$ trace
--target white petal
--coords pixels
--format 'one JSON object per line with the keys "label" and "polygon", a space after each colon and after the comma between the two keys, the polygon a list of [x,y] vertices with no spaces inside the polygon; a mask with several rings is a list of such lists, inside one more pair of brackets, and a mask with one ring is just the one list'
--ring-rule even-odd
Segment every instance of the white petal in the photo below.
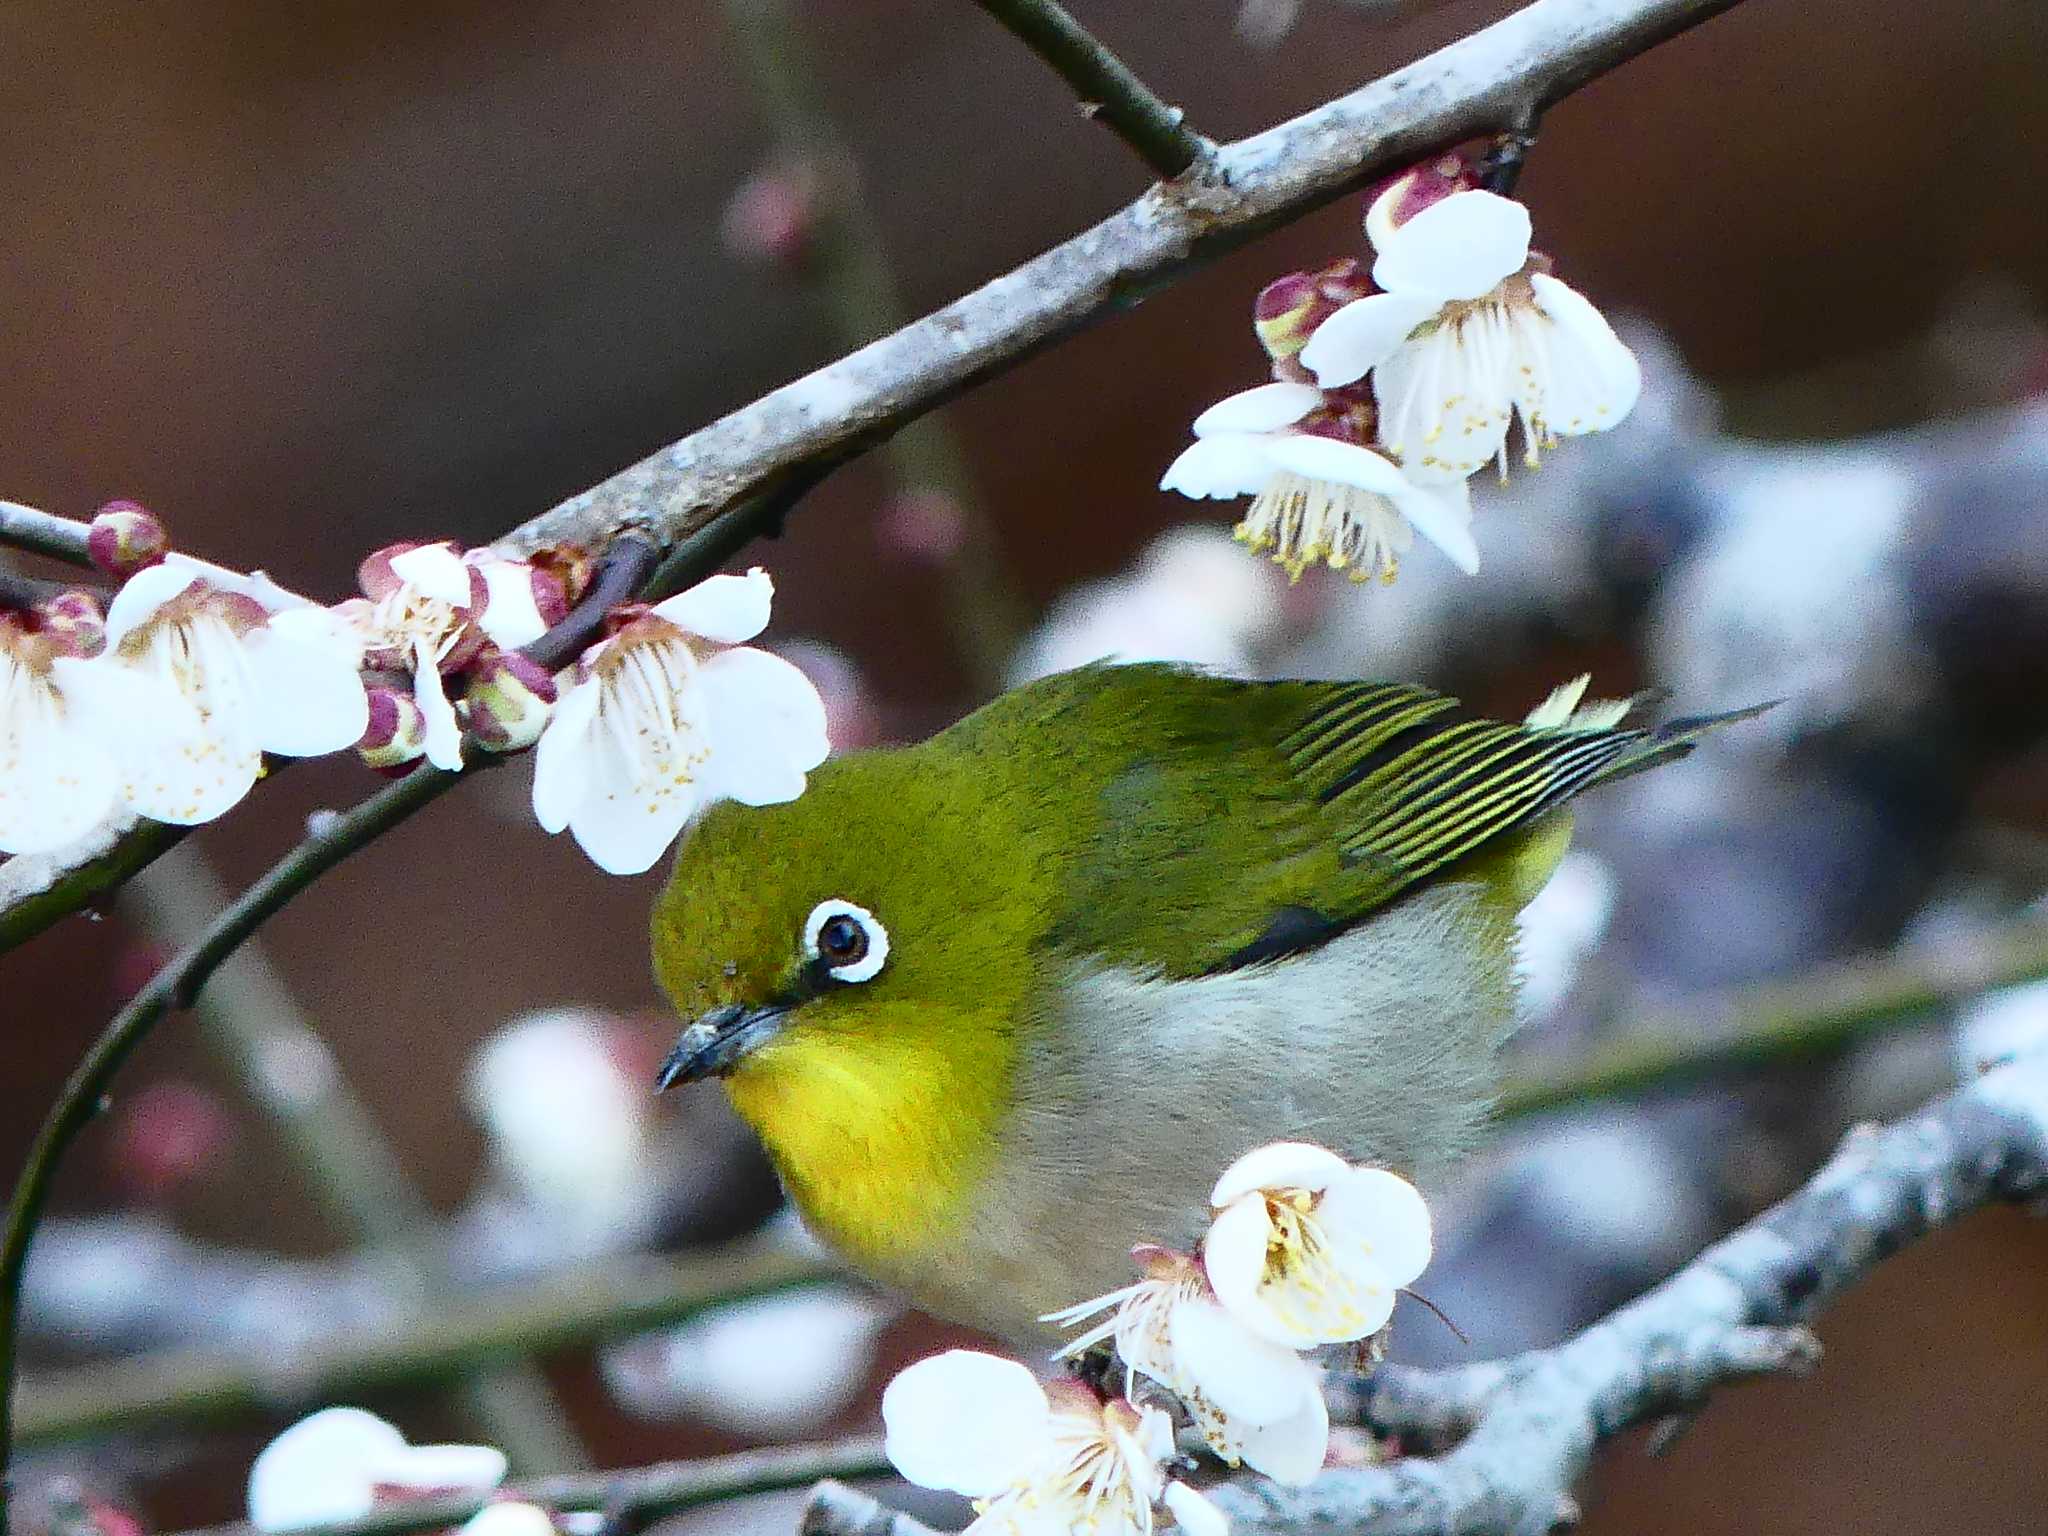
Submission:
{"label": "white petal", "polygon": [[414,698],[423,718],[425,757],[434,766],[452,773],[462,767],[461,732],[453,707],[446,694],[445,683],[426,641],[416,640],[414,646]]}
{"label": "white petal", "polygon": [[[77,840],[98,825],[116,808],[119,785],[114,759],[58,693],[57,673],[49,680],[35,678],[0,655],[0,853],[43,853]],[[83,669],[93,665],[79,660],[71,665]],[[104,663],[97,671],[112,670]]]}
{"label": "white petal", "polygon": [[633,729],[630,722],[614,721],[602,712],[592,732],[587,791],[569,819],[569,829],[582,849],[602,871],[617,875],[637,875],[653,867],[674,841],[702,799],[695,775],[702,766],[684,758],[685,745],[658,731],[637,741],[630,750],[624,735]]}
{"label": "white petal", "polygon": [[106,614],[108,649],[116,648],[131,632],[154,616],[161,608],[200,579],[195,570],[161,562],[138,572],[125,583],[109,603]]}
{"label": "white petal", "polygon": [[1339,1155],[1321,1146],[1299,1142],[1273,1142],[1255,1149],[1235,1160],[1219,1179],[1210,1196],[1211,1206],[1222,1207],[1251,1191],[1290,1188],[1318,1191],[1350,1172],[1350,1165]]}
{"label": "white petal", "polygon": [[1276,469],[1265,451],[1272,438],[1253,434],[1228,434],[1195,441],[1170,464],[1159,483],[1160,489],[1174,491],[1194,499],[1228,499],[1255,494],[1269,483]]}
{"label": "white petal", "polygon": [[1641,374],[1638,362],[1592,303],[1557,278],[1541,273],[1530,276],[1540,308],[1555,323],[1547,369],[1542,381],[1544,425],[1548,431],[1565,436],[1605,430],[1619,423],[1631,412],[1641,392]]}
{"label": "white petal", "polygon": [[768,624],[774,585],[766,572],[757,566],[745,576],[715,575],[654,606],[652,612],[694,635],[721,643],[736,644],[754,638]]}
{"label": "white petal", "polygon": [[509,1465],[504,1453],[490,1446],[443,1444],[439,1445],[408,1446],[375,1462],[372,1469],[375,1482],[406,1488],[426,1490],[485,1489],[497,1486],[505,1476]]}
{"label": "white petal", "polygon": [[1277,430],[1298,421],[1322,404],[1322,391],[1305,383],[1275,382],[1239,392],[1213,404],[1196,417],[1191,430],[1198,439],[1221,433],[1259,433]]}
{"label": "white petal", "polygon": [[1473,533],[1469,491],[1466,481],[1459,479],[1444,485],[1414,485],[1392,498],[1406,520],[1468,576],[1478,572],[1480,555]]}
{"label": "white petal", "polygon": [[1162,1502],[1173,1516],[1177,1526],[1188,1536],[1228,1536],[1229,1522],[1222,1510],[1201,1492],[1176,1479],[1168,1484],[1162,1496]]}
{"label": "white petal", "polygon": [[603,690],[600,681],[593,676],[573,685],[563,694],[536,747],[532,803],[538,825],[551,834],[562,832],[583,800],[589,788],[591,756],[594,749],[591,734]]}
{"label": "white petal", "polygon": [[1244,1463],[1279,1483],[1297,1487],[1311,1482],[1322,1469],[1328,1453],[1329,1427],[1327,1407],[1318,1382],[1302,1399],[1295,1414],[1271,1425],[1245,1425],[1238,1449]]}
{"label": "white petal", "polygon": [[1379,293],[1347,304],[1328,317],[1312,334],[1300,355],[1301,364],[1314,372],[1323,388],[1338,388],[1355,382],[1391,355],[1416,328],[1440,310],[1440,303],[1429,294]]}
{"label": "white petal", "polygon": [[488,558],[476,562],[486,581],[486,606],[477,621],[487,637],[502,649],[517,649],[530,644],[545,634],[548,626],[539,609],[534,593],[532,567],[524,562]]}
{"label": "white petal", "polygon": [[249,1521],[262,1531],[277,1531],[353,1520],[369,1512],[374,1499],[369,1466],[406,1448],[400,1431],[374,1415],[354,1408],[329,1408],[302,1420],[271,1441],[253,1462],[248,1485]]}
{"label": "white petal", "polygon": [[1203,1242],[1203,1263],[1211,1285],[1221,1305],[1242,1325],[1274,1342],[1291,1347],[1296,1340],[1272,1316],[1260,1294],[1271,1230],[1263,1200],[1255,1196],[1232,1202],[1213,1222]]}
{"label": "white petal", "polygon": [[[143,655],[118,662],[142,680],[157,697],[102,738],[120,766],[123,798],[135,813],[175,825],[197,825],[217,818],[247,795],[261,770],[252,669],[244,646],[221,619],[202,612],[177,625],[162,624],[145,631]],[[131,702],[101,694],[100,711]]]}
{"label": "white petal", "polygon": [[472,596],[469,567],[445,542],[419,546],[391,558],[389,563],[393,574],[425,596],[465,610],[469,608]]}
{"label": "white petal", "polygon": [[544,1510],[534,1504],[517,1500],[500,1500],[487,1505],[459,1528],[458,1536],[556,1536],[553,1518]]}
{"label": "white petal", "polygon": [[271,623],[250,632],[243,641],[250,668],[257,739],[263,750],[289,756],[311,756],[344,750],[360,740],[368,725],[368,703],[357,666],[328,646],[300,642],[290,630],[276,627],[288,614]]}
{"label": "white petal", "polygon": [[1174,1306],[1169,1327],[1175,1362],[1181,1373],[1229,1418],[1242,1424],[1280,1423],[1299,1412],[1305,1394],[1320,1391],[1316,1370],[1296,1352],[1250,1331],[1220,1305],[1206,1299],[1190,1299]]}
{"label": "white petal", "polygon": [[1442,299],[1477,299],[1487,294],[1526,264],[1532,231],[1526,207],[1487,191],[1454,193],[1427,208],[1397,228],[1379,253],[1372,274],[1377,285],[1390,292],[1418,293]]}
{"label": "white petal", "polygon": [[1278,467],[1309,478],[1350,486],[1390,497],[1408,492],[1412,483],[1393,460],[1368,448],[1323,437],[1291,434],[1268,439],[1268,455]]}
{"label": "white petal", "polygon": [[1515,402],[1516,350],[1512,328],[1501,305],[1483,306],[1404,345],[1373,372],[1373,389],[1380,409],[1379,438],[1400,460],[1411,480],[1462,480],[1497,456],[1506,437]]}
{"label": "white petal", "polygon": [[1348,1245],[1374,1267],[1387,1286],[1398,1287],[1411,1283],[1428,1264],[1432,1250],[1431,1218],[1425,1200],[1411,1183],[1386,1169],[1359,1167],[1326,1189],[1318,1210],[1334,1242]]}
{"label": "white petal", "polygon": [[753,648],[739,648],[719,654],[703,665],[696,678],[710,755],[698,773],[702,792],[752,805],[778,804],[799,797],[805,786],[805,773],[819,764],[829,751],[823,702],[814,685],[798,668],[781,658]]}
{"label": "white petal", "polygon": [[363,649],[361,632],[342,612],[307,603],[271,613],[264,628],[299,644],[320,646],[346,659],[352,667],[360,667]]}
{"label": "white petal", "polygon": [[1016,1362],[973,1351],[953,1350],[918,1361],[893,1378],[882,1397],[886,1454],[902,1475],[921,1486],[958,1492],[969,1497],[989,1497],[1001,1492],[1044,1456],[1050,1443],[1050,1410],[1045,1394],[1030,1372]]}

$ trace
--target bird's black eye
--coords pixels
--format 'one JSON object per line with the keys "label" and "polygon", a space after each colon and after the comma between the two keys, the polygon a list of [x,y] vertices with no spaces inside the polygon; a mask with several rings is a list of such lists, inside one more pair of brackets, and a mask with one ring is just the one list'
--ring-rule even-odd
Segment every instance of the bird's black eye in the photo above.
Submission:
{"label": "bird's black eye", "polygon": [[820,930],[818,942],[819,956],[834,966],[856,962],[865,956],[869,946],[866,933],[852,917],[842,913],[830,917]]}
{"label": "bird's black eye", "polygon": [[817,903],[806,921],[803,938],[806,957],[824,967],[828,976],[841,983],[867,982],[880,972],[890,952],[887,930],[871,912],[851,902],[836,898]]}

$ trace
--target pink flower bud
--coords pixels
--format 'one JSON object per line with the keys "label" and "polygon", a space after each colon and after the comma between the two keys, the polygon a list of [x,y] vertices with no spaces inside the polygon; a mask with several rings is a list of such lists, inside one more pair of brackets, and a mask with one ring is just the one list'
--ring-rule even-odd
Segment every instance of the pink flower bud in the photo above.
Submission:
{"label": "pink flower bud", "polygon": [[107,502],[92,519],[88,536],[88,555],[96,567],[110,576],[123,580],[140,570],[160,562],[169,548],[168,535],[161,521],[135,501],[123,499]]}
{"label": "pink flower bud", "polygon": [[1370,196],[1363,228],[1377,250],[1392,232],[1430,206],[1455,193],[1479,189],[1480,183],[1476,161],[1464,151],[1453,151],[1400,174],[1380,186]]}
{"label": "pink flower bud", "polygon": [[405,767],[424,755],[426,733],[424,716],[411,694],[394,688],[373,687],[368,690],[369,724],[356,749],[370,767],[383,771]]}
{"label": "pink flower bud", "polygon": [[[596,562],[587,549],[571,542],[537,548],[527,559],[536,572],[535,592],[543,617],[551,626],[560,622],[587,591],[594,575]],[[559,593],[560,612],[553,611],[550,598],[543,598],[543,580],[549,581],[549,592]]]}
{"label": "pink flower bud", "polygon": [[1344,258],[1316,270],[1295,272],[1267,284],[1254,303],[1254,328],[1260,341],[1276,364],[1296,358],[1316,328],[1340,307],[1375,291],[1364,265],[1355,258]]}
{"label": "pink flower bud", "polygon": [[233,1124],[218,1096],[197,1083],[174,1079],[161,1081],[117,1101],[107,1156],[112,1173],[138,1198],[147,1203],[159,1203],[190,1187],[215,1166],[233,1139]]}
{"label": "pink flower bud", "polygon": [[34,629],[54,654],[87,659],[100,654],[106,646],[106,623],[97,599],[89,592],[69,590],[38,605],[34,613]]}
{"label": "pink flower bud", "polygon": [[818,179],[813,168],[800,165],[755,173],[742,183],[728,201],[721,223],[721,238],[728,253],[742,262],[788,270],[799,268],[813,251],[819,222]]}
{"label": "pink flower bud", "polygon": [[878,542],[887,553],[920,565],[941,567],[956,558],[966,538],[965,516],[957,501],[944,491],[914,490],[893,495],[882,507],[876,526]]}
{"label": "pink flower bud", "polygon": [[558,695],[555,680],[547,670],[524,655],[495,649],[487,650],[475,664],[465,696],[467,730],[485,750],[502,753],[523,750],[538,741]]}

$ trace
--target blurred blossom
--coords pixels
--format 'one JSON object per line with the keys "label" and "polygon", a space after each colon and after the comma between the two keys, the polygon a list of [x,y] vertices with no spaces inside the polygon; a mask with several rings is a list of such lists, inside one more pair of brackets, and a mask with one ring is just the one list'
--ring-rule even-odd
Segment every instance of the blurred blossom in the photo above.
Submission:
{"label": "blurred blossom", "polygon": [[1013,685],[1099,660],[1119,662],[1180,661],[1223,675],[1243,676],[1255,674],[1257,655],[1269,645],[1283,623],[1286,584],[1272,567],[1244,560],[1223,530],[1197,525],[1167,530],[1148,548],[1126,575],[1081,585],[1057,600],[1040,626],[1026,640],[1010,670]]}
{"label": "blurred blossom", "polygon": [[876,521],[876,537],[884,552],[927,566],[943,565],[958,556],[967,533],[965,512],[956,498],[943,491],[924,489],[899,491],[886,500]]}
{"label": "blurred blossom", "polygon": [[637,1338],[607,1349],[601,1357],[607,1383],[625,1407],[644,1416],[685,1413],[732,1433],[761,1437],[818,1432],[852,1404],[873,1369],[879,1333],[900,1313],[896,1304],[839,1286],[823,1285],[720,1307],[678,1328]]}
{"label": "blurred blossom", "polygon": [[857,663],[838,647],[813,639],[798,639],[777,644],[772,651],[796,667],[816,686],[824,706],[826,735],[834,754],[881,745],[885,737],[878,706]]}
{"label": "blurred blossom", "polygon": [[472,1058],[464,1084],[464,1100],[488,1137],[492,1167],[525,1220],[544,1226],[567,1253],[603,1251],[643,1221],[660,1175],[650,1160],[650,1118],[654,1102],[643,1074],[629,1078],[614,1036],[625,1026],[608,1015],[578,1008],[528,1014],[491,1035]]}
{"label": "blurred blossom", "polygon": [[788,269],[799,268],[812,252],[820,223],[819,178],[816,166],[799,162],[762,170],[745,179],[727,201],[719,229],[728,254],[744,262]]}
{"label": "blurred blossom", "polygon": [[1964,1007],[1953,1025],[1953,1051],[1956,1075],[1966,1081],[1992,1065],[2048,1044],[2048,982],[2036,982],[1991,993]]}
{"label": "blurred blossom", "polygon": [[111,1173],[132,1197],[150,1204],[170,1199],[217,1167],[234,1140],[234,1124],[219,1096],[200,1084],[182,1079],[165,1079],[117,1099],[111,1116],[111,1135],[106,1143],[106,1159]]}
{"label": "blurred blossom", "polygon": [[1616,903],[1616,882],[1608,866],[1594,853],[1577,850],[1567,852],[1549,882],[1518,915],[1518,957],[1523,986],[1523,1007],[1527,1016],[1538,1020],[1550,1013],[1570,990],[1585,959],[1598,947]]}
{"label": "blurred blossom", "polygon": [[250,1523],[260,1531],[275,1532],[361,1519],[378,1505],[431,1494],[493,1488],[502,1480],[508,1467],[504,1454],[490,1447],[458,1445],[411,1446],[395,1427],[362,1409],[339,1407],[318,1411],[284,1431],[259,1454],[250,1472],[247,1497]]}

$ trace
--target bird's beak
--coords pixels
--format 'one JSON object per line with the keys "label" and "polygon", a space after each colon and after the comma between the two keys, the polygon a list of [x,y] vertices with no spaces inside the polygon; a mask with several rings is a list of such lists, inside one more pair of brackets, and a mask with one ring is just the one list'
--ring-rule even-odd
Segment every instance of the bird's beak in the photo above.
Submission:
{"label": "bird's beak", "polygon": [[663,1092],[676,1083],[686,1083],[728,1074],[741,1059],[777,1032],[788,1010],[786,1004],[750,1008],[740,1005],[727,1005],[706,1012],[686,1028],[657,1073],[656,1092]]}

